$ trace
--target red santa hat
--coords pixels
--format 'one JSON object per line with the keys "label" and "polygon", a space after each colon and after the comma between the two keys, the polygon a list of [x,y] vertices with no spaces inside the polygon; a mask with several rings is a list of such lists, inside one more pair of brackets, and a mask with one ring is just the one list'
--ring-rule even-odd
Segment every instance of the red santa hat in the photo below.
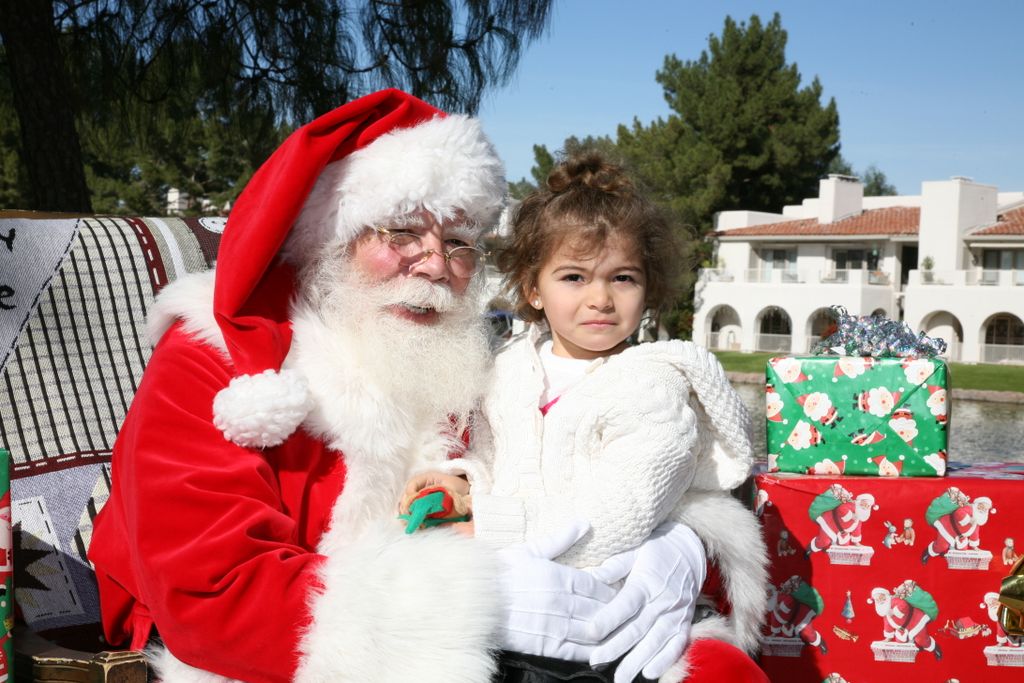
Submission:
{"label": "red santa hat", "polygon": [[901,455],[899,460],[893,461],[888,460],[887,455],[880,455],[869,459],[869,461],[874,463],[878,466],[880,471],[885,463],[887,463],[893,467],[897,473],[897,476],[902,473],[903,459]]}
{"label": "red santa hat", "polygon": [[291,345],[290,303],[296,290],[296,270],[326,244],[345,245],[369,227],[423,208],[443,220],[459,213],[481,229],[496,220],[506,193],[503,165],[475,119],[460,115],[449,115],[403,92],[392,89],[373,93],[337,108],[295,131],[255,173],[232,209],[219,247],[213,309],[237,376],[214,399],[214,422],[229,440],[247,447],[269,447],[283,442],[305,418],[311,406],[303,377],[282,367]]}

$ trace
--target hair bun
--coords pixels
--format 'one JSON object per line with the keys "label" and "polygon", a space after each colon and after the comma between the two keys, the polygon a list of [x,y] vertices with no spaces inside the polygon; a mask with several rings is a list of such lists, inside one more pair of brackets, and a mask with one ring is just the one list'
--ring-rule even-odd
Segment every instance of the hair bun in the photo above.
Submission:
{"label": "hair bun", "polygon": [[566,191],[575,186],[583,186],[599,191],[614,194],[634,189],[632,183],[621,167],[607,162],[599,154],[591,152],[572,158],[554,168],[549,175],[546,182],[548,189],[555,194]]}

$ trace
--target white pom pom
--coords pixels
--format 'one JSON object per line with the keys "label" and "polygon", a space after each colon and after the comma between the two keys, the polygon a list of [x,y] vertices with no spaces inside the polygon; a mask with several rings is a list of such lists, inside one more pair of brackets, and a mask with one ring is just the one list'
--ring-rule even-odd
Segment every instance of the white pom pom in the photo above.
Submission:
{"label": "white pom pom", "polygon": [[305,380],[298,372],[291,370],[276,371],[269,369],[260,374],[235,377],[215,398],[213,405],[213,424],[223,432],[226,439],[244,447],[265,448],[278,445],[286,440],[303,421],[311,408],[311,401]]}

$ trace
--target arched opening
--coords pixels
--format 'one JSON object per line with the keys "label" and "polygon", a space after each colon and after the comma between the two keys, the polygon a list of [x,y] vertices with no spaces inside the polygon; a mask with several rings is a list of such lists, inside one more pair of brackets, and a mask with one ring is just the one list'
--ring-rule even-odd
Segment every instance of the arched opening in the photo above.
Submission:
{"label": "arched opening", "polygon": [[831,336],[836,331],[836,321],[834,315],[829,308],[819,308],[811,314],[808,319],[807,328],[808,352],[810,352],[818,342]]}
{"label": "arched opening", "polygon": [[739,316],[735,309],[728,305],[724,305],[717,308],[710,313],[710,321],[706,343],[706,347],[710,349],[731,350],[739,350],[742,329]]}
{"label": "arched opening", "polygon": [[943,339],[947,345],[947,349],[943,356],[946,360],[955,361],[960,359],[963,330],[961,323],[954,315],[946,311],[936,311],[925,317],[920,326],[921,331],[930,337]]}
{"label": "arched opening", "polygon": [[1024,363],[1024,324],[1018,316],[1008,313],[998,313],[987,320],[984,326],[984,342],[981,355],[982,362],[998,363],[1003,362]]}
{"label": "arched opening", "polygon": [[756,346],[757,351],[780,352],[790,352],[791,348],[792,326],[790,317],[782,308],[772,306],[763,310],[758,316],[758,332]]}

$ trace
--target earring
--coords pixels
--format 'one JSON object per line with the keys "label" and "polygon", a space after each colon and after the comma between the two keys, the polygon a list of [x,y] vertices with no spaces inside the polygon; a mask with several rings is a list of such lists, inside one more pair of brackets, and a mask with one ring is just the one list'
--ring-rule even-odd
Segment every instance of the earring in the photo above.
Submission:
{"label": "earring", "polygon": [[540,299],[535,299],[532,303],[532,304],[535,308],[539,309],[542,307],[542,303]]}

